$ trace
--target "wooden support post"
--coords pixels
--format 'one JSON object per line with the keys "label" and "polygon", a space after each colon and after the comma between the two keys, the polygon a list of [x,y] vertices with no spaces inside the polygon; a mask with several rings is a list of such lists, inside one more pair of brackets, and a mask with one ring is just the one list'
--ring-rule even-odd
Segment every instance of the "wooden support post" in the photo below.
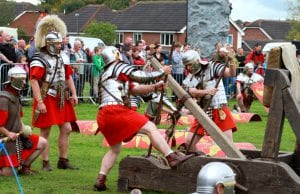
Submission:
{"label": "wooden support post", "polygon": [[264,139],[261,156],[262,158],[271,159],[277,159],[277,158],[279,151],[281,138],[284,119],[283,102],[281,90],[276,88],[276,86],[275,85],[273,92],[270,109],[269,112],[267,124],[265,132]]}
{"label": "wooden support post", "polygon": [[299,139],[300,141],[300,106],[297,102],[293,97],[292,95],[291,88],[287,88],[283,90],[283,104],[286,117],[288,120],[298,140]]}
{"label": "wooden support post", "polygon": [[273,91],[271,104],[264,140],[261,157],[271,159],[277,159],[279,150],[285,116],[286,116],[297,138],[300,139],[300,128],[299,130],[300,122],[300,108],[298,104],[293,97],[290,86],[290,81],[288,77],[288,71],[281,69],[266,69],[266,75],[264,84],[273,87],[274,89]]}

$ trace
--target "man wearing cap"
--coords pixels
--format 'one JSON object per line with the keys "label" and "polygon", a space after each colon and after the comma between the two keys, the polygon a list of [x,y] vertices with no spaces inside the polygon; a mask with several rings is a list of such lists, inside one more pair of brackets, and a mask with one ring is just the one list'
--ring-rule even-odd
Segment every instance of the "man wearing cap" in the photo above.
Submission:
{"label": "man wearing cap", "polygon": [[[214,56],[214,58],[212,58],[212,61],[228,65],[229,60],[237,66],[238,64],[238,62],[235,56],[234,55],[234,51],[229,44],[225,47],[225,46],[220,48]],[[227,100],[229,100],[229,96],[234,94],[235,92],[235,76],[231,76],[233,77],[225,77],[223,78],[223,82],[225,89],[225,90],[227,97],[228,95]],[[230,58],[229,55],[232,55]]]}
{"label": "man wearing cap", "polygon": [[240,108],[242,112],[248,112],[252,103],[254,99],[254,95],[253,92],[250,87],[251,85],[252,84],[256,82],[263,82],[264,80],[264,78],[260,75],[256,73],[254,73],[254,65],[251,61],[250,63],[247,63],[244,68],[244,71],[240,73],[237,77],[236,84],[236,88],[237,90],[236,95],[237,103]]}

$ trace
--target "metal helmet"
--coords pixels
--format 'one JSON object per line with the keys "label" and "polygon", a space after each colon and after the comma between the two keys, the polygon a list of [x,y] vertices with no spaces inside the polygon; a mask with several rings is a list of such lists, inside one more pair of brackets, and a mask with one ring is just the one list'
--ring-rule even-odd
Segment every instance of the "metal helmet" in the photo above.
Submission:
{"label": "metal helmet", "polygon": [[252,62],[248,62],[245,66],[245,68],[249,69],[253,69],[254,68],[254,64]]}
{"label": "metal helmet", "polygon": [[26,72],[23,68],[19,67],[14,67],[10,69],[9,68],[8,75],[8,81],[3,84],[7,84],[10,83],[12,87],[19,91],[24,89],[24,85],[26,77]]}
{"label": "metal helmet", "polygon": [[122,58],[121,54],[117,48],[113,46],[108,46],[104,48],[101,54],[103,58],[105,65],[104,67],[109,65],[114,62],[118,60],[122,60]]}
{"label": "metal helmet", "polygon": [[245,64],[243,72],[248,74],[252,74],[254,69],[254,64],[251,62],[247,62],[249,63]]}
{"label": "metal helmet", "polygon": [[206,61],[202,61],[200,56],[198,52],[194,50],[189,50],[184,53],[183,53],[182,57],[182,61],[185,66],[190,65],[191,65],[191,69],[190,69],[192,74],[194,74],[198,72],[201,68],[201,65],[206,65],[209,63]]}
{"label": "metal helmet", "polygon": [[62,44],[62,37],[60,33],[55,31],[51,31],[49,32],[48,32],[45,38],[46,43],[46,47],[49,54],[53,55],[57,55],[60,54],[61,49],[56,46]]}
{"label": "metal helmet", "polygon": [[227,164],[220,162],[211,162],[202,167],[198,175],[197,180],[197,193],[200,194],[215,194],[215,189],[218,184],[222,184],[224,187],[224,194],[235,194],[234,187],[236,183],[235,178],[236,174],[233,171]]}
{"label": "metal helmet", "polygon": [[65,37],[67,34],[67,29],[65,24],[63,20],[61,19],[56,15],[47,15],[38,22],[37,27],[35,34],[35,47],[39,52],[43,47],[47,46],[47,49],[50,54],[54,54],[57,55],[57,51],[53,50],[53,48],[48,48],[48,44],[52,45],[57,43],[62,42],[62,37]]}

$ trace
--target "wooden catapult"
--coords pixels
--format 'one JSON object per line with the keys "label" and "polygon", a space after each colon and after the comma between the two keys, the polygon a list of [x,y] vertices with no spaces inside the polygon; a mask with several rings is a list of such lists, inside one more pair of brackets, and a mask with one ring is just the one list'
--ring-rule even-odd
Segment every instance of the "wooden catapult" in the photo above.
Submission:
{"label": "wooden catapult", "polygon": [[[220,161],[226,163],[235,171],[237,182],[236,193],[259,194],[283,194],[300,193],[300,118],[300,109],[299,105],[294,98],[291,90],[290,71],[278,68],[267,69],[264,83],[272,92],[270,95],[270,109],[264,139],[262,150],[238,150],[234,144],[227,139],[215,124],[191,98],[186,99],[185,105],[201,123],[213,139],[226,154],[228,158],[220,158],[204,156],[196,156],[183,163],[176,169],[172,169],[167,165],[165,161],[153,156],[148,157],[142,156],[127,156],[120,162],[119,169],[118,190],[121,192],[128,192],[128,190],[135,188],[165,192],[186,193],[191,193],[196,191],[196,186],[197,176],[200,170],[205,164],[215,161]],[[296,147],[294,153],[279,152],[284,120],[287,118],[297,138]],[[187,94],[170,75],[167,81],[180,100]],[[161,65],[151,58],[152,65],[157,68]]]}

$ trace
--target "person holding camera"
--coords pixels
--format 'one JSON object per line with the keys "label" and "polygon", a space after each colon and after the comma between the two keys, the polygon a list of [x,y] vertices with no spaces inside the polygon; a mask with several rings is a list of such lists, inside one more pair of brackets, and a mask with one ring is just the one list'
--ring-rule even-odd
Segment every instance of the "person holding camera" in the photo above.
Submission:
{"label": "person holding camera", "polygon": [[[22,114],[23,116],[22,107],[20,101],[20,93],[24,88],[26,77],[26,73],[24,69],[20,67],[12,67],[8,72],[8,81],[4,83],[4,91],[0,91],[0,143],[4,143],[4,145],[9,155],[6,154],[4,149],[0,150],[0,176],[13,176],[13,171],[11,167],[18,167],[18,173],[22,175],[28,175],[33,173],[30,167],[33,162],[41,153],[46,147],[46,139],[37,135],[31,134],[31,129],[25,127],[21,120]],[[9,159],[11,159],[12,164],[11,165]]]}

